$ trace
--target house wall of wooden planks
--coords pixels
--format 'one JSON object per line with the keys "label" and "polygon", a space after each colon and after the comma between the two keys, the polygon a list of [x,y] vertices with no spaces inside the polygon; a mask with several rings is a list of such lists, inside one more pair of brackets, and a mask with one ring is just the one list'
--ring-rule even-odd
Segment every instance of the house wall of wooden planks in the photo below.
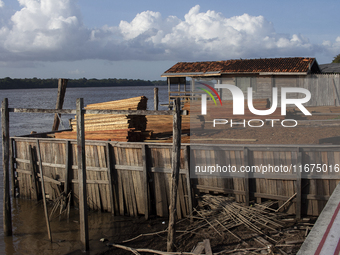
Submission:
{"label": "house wall of wooden planks", "polygon": [[[275,174],[263,176],[256,174],[230,178],[224,178],[220,176],[202,176],[198,178],[190,178],[190,164],[213,164],[226,165],[231,164],[239,167],[243,165],[275,165],[322,164],[333,165],[340,164],[340,146],[312,145],[220,145],[218,153],[208,145],[182,144],[180,173],[177,204],[177,217],[182,218],[189,215],[196,204],[195,195],[201,193],[224,194],[233,194],[238,202],[255,201],[259,203],[266,200],[277,200],[278,206],[283,205],[287,200],[291,199],[284,207],[285,212],[294,214],[318,216],[338,183],[340,179],[314,179],[310,175],[303,179],[297,174],[289,173],[285,179]],[[86,141],[87,202],[90,209],[112,212],[116,215],[155,215],[167,218],[169,205],[171,172],[171,144],[141,143],[130,143],[103,141]],[[39,194],[32,174],[40,163],[35,154],[38,139],[41,153],[41,158],[47,195],[49,199],[55,199],[64,188],[67,181],[70,185],[74,204],[78,204],[77,155],[77,144],[75,140],[63,140],[42,138],[12,137],[11,142],[12,148],[12,170],[15,177],[13,181],[21,198],[36,199]]]}
{"label": "house wall of wooden planks", "polygon": [[[310,91],[311,95],[311,99],[306,103],[304,103],[304,106],[340,106],[340,74],[315,74],[303,76],[274,75],[272,76],[268,75],[258,76],[254,76],[247,74],[249,75],[235,76],[226,75],[221,78],[211,77],[208,78],[204,77],[193,79],[192,83],[201,81],[206,82],[212,81],[214,83],[225,84],[229,84],[237,86],[243,91],[245,98],[247,98],[247,88],[252,86],[253,96],[254,99],[258,99],[269,98],[272,102],[272,88],[278,88],[278,104],[281,105],[281,88],[286,87],[295,87],[304,88]],[[232,93],[227,89],[221,89],[220,95],[223,100],[232,100]],[[306,96],[302,93],[289,93],[289,98],[303,98]],[[192,89],[196,86],[191,84]]]}

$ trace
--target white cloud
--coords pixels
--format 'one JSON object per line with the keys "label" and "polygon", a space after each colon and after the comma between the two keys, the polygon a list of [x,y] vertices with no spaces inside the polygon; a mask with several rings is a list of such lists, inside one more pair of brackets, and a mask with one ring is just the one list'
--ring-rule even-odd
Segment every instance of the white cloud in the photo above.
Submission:
{"label": "white cloud", "polygon": [[321,45],[312,44],[303,35],[297,34],[289,35],[276,33],[273,24],[262,16],[252,16],[248,14],[226,18],[223,14],[214,11],[200,12],[200,6],[195,6],[189,10],[183,19],[173,16],[163,18],[160,12],[147,11],[137,14],[132,21],[121,21],[118,26],[112,26],[106,25],[101,28],[91,29],[83,26],[81,14],[76,4],[76,0],[18,0],[22,8],[12,16],[9,25],[0,28],[0,61],[33,60],[55,61],[64,60],[98,59],[119,60],[168,60],[185,61],[216,60],[236,58],[313,55],[317,52],[339,50],[340,37],[334,42],[325,42]]}
{"label": "white cloud", "polygon": [[5,4],[4,3],[2,0],[0,0],[0,8],[4,7]]}

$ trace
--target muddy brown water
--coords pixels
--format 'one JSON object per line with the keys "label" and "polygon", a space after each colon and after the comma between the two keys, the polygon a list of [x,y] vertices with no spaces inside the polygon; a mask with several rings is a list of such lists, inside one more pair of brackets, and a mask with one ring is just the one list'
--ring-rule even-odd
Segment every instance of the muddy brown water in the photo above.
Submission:
{"label": "muddy brown water", "polygon": [[[163,230],[167,227],[166,219],[154,218],[146,221],[143,216],[138,217],[116,216],[112,216],[111,213],[105,212],[89,211],[89,215],[88,219],[89,229],[90,251],[84,252],[80,241],[79,222],[79,211],[75,208],[71,208],[70,219],[68,219],[64,216],[59,220],[59,216],[53,217],[50,223],[52,235],[52,243],[48,238],[43,206],[42,201],[38,202],[24,199],[12,199],[12,218],[13,236],[7,237],[3,237],[3,242],[0,254],[50,254],[54,255],[65,254],[75,255],[82,254],[99,254],[103,253],[109,249],[105,244],[109,242],[118,243],[137,236],[141,233],[145,233]],[[99,240],[104,237],[107,241],[104,243]],[[48,208],[51,209],[51,203]],[[141,242],[140,245],[145,245]]]}
{"label": "muddy brown water", "polygon": [[[48,238],[43,206],[42,202],[38,202],[21,199],[12,199],[12,206],[13,217],[12,222],[14,236],[9,237],[4,237],[4,247],[3,254],[78,254],[82,254],[82,246],[80,242],[79,223],[78,209],[73,208],[69,220],[64,217],[59,221],[58,217],[51,220],[52,243]],[[98,240],[104,238],[110,239],[123,229],[129,228],[133,219],[126,217],[114,217],[109,213],[100,213],[91,211],[88,218],[89,222],[90,250],[87,254],[95,254],[107,250],[107,247]]]}

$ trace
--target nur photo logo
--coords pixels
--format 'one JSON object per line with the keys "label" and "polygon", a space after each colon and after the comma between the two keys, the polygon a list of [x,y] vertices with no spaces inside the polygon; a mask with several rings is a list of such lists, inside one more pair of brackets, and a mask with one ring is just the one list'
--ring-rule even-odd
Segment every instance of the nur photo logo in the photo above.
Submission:
{"label": "nur photo logo", "polygon": [[[217,106],[217,102],[213,94],[209,90],[205,89],[209,88],[215,95],[219,101],[221,107],[224,105],[219,94],[216,89],[224,90],[227,89],[232,94],[232,114],[238,119],[244,115],[245,115],[245,96],[243,91],[238,86],[227,84],[214,84],[214,88],[206,83],[199,83],[207,87],[205,88],[198,88],[207,93],[201,94],[201,115],[207,115],[208,113],[207,94],[214,101],[214,105]],[[313,115],[302,105],[311,99],[311,94],[308,89],[295,87],[282,87],[280,91],[280,98],[281,116],[287,116],[287,105],[292,105],[298,108],[304,115],[309,116]],[[251,119],[247,121],[245,119],[241,122],[236,122],[231,119],[227,119],[220,117],[222,118],[214,118],[213,123],[213,127],[219,124],[226,124],[230,123],[231,127],[234,124],[246,126],[247,123],[249,127],[262,127],[265,122],[270,122],[273,128],[275,122],[280,121],[283,127],[294,127],[298,124],[296,120],[292,119],[282,119],[284,120],[276,119]],[[251,114],[258,116],[268,116],[272,114],[277,110],[279,101],[278,88],[274,87],[272,89],[271,105],[269,109],[256,109],[253,103],[253,87],[247,87],[247,107]],[[296,98],[289,98],[288,95],[292,93],[303,95]],[[287,125],[287,122],[293,122],[293,125]],[[258,123],[255,126],[254,123]]]}

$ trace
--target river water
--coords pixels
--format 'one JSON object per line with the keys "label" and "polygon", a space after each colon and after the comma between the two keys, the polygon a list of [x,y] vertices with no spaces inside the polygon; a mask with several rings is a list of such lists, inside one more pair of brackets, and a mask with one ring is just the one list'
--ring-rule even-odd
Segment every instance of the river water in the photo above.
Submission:
{"label": "river water", "polygon": [[[13,236],[9,237],[5,237],[3,233],[3,213],[0,214],[0,254],[65,254],[81,250],[81,245],[79,241],[79,234],[78,213],[75,208],[71,212],[70,220],[62,219],[60,221],[57,219],[52,220],[51,225],[53,243],[49,242],[45,222],[42,202],[38,203],[34,201],[26,200],[18,198],[12,199],[12,214]],[[63,109],[76,109],[76,98],[84,98],[84,105],[88,104],[122,99],[145,95],[148,99],[148,109],[153,111],[153,94],[154,87],[117,87],[105,88],[101,87],[91,88],[68,88],[66,92]],[[40,89],[0,90],[0,100],[8,98],[10,108],[42,108],[51,109],[55,108],[57,96],[57,88],[55,89]],[[89,212],[89,219],[90,254],[94,254],[101,250],[104,245],[98,242],[99,238],[110,236],[119,234],[119,229],[123,228],[133,220],[123,217],[114,217],[109,213]],[[47,132],[51,130],[54,118],[53,114],[10,113],[10,136],[15,136],[28,134],[32,131],[41,132]],[[159,104],[168,103],[167,87],[159,86]],[[0,202],[2,211],[3,199],[2,149],[0,145],[1,162],[0,167]],[[64,115],[62,118],[62,125],[58,129],[68,128],[68,119],[75,117],[72,115]]]}

